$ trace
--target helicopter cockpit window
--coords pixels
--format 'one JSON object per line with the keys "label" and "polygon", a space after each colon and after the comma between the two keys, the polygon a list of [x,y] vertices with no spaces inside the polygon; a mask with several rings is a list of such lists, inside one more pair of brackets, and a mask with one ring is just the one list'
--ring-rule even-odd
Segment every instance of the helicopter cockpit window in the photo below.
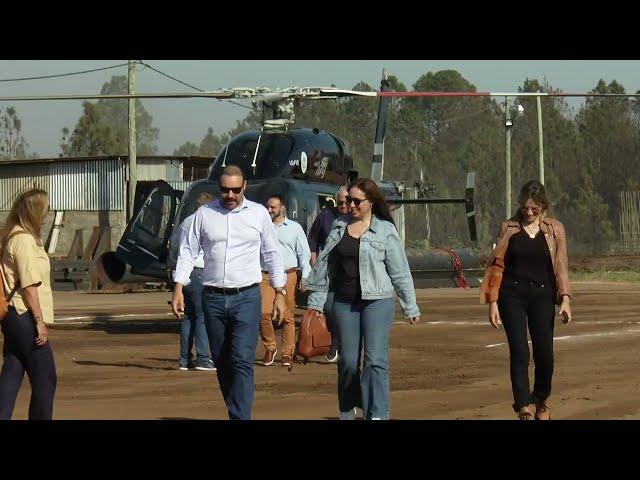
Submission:
{"label": "helicopter cockpit window", "polygon": [[[258,147],[258,138],[249,138],[232,142],[228,147],[228,152],[224,149],[216,160],[210,178],[218,178],[221,174],[223,169],[222,162],[226,165],[237,165],[244,171],[248,179],[258,179],[278,176],[282,169],[287,166],[293,143],[292,139],[285,135],[279,134],[263,134]],[[257,146],[258,150],[255,162],[255,175],[252,166]]]}
{"label": "helicopter cockpit window", "polygon": [[153,248],[159,248],[165,240],[165,236],[170,219],[172,207],[172,198],[158,191],[149,197],[132,226],[132,233],[145,241],[145,244]]}

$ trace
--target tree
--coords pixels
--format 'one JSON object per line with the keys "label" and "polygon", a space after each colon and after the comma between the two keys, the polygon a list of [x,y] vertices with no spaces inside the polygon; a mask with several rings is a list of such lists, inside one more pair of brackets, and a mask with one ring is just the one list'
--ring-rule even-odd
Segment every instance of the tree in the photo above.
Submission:
{"label": "tree", "polygon": [[27,157],[26,149],[28,145],[21,132],[22,123],[18,116],[15,108],[11,106],[9,107],[0,107],[0,159],[8,159],[23,158]]}
{"label": "tree", "polygon": [[[128,121],[128,99],[100,99],[97,103],[83,102],[83,113],[70,137],[68,128],[63,128],[63,137],[61,144],[63,154],[67,156],[79,156],[86,155],[86,151],[100,152],[91,155],[127,155],[129,142]],[[152,118],[145,109],[140,100],[136,100],[136,150],[138,155],[152,155],[156,153],[159,130],[152,126]],[[127,76],[113,76],[110,81],[103,85],[100,94],[105,95],[127,93],[128,88]],[[90,136],[82,139],[81,135]],[[87,108],[87,104],[93,105]]]}
{"label": "tree", "polygon": [[69,129],[65,127],[62,131],[62,137],[60,147],[64,156],[91,156],[108,155],[116,153],[118,149],[118,141],[116,136],[109,125],[104,124],[98,105],[85,101],[83,104],[83,114],[78,121],[71,135]]}
{"label": "tree", "polygon": [[213,129],[210,126],[200,144],[198,151],[198,155],[212,157],[218,154],[222,149],[228,142],[229,138],[229,134],[224,134],[220,136],[214,133]]}
{"label": "tree", "polygon": [[194,156],[198,155],[198,145],[192,142],[188,141],[173,151],[173,155],[180,156]]}
{"label": "tree", "polygon": [[229,134],[218,135],[214,133],[213,128],[209,127],[199,146],[194,143],[189,141],[182,145],[174,151],[174,155],[191,156],[204,156],[211,157],[216,156],[229,141]]}
{"label": "tree", "polygon": [[[634,190],[640,188],[640,134],[634,111],[635,103],[624,97],[616,98],[593,97],[588,98],[576,117],[576,121],[581,143],[581,163],[588,168],[592,178],[595,190],[602,198],[605,204],[609,206],[608,217],[614,226],[619,226],[618,204],[619,192],[623,190]],[[614,80],[607,84],[602,78],[593,90],[598,93],[625,93],[624,87]]]}
{"label": "tree", "polygon": [[[98,106],[104,123],[111,127],[118,142],[119,154],[126,154],[128,150],[128,99],[111,100],[99,99]],[[136,116],[136,146],[138,155],[154,155],[157,151],[156,143],[159,135],[159,130],[152,126],[153,119],[143,106],[141,100],[136,100],[135,104]],[[121,94],[128,93],[128,80],[126,76],[112,76],[111,81],[104,84],[101,90],[101,95]]]}
{"label": "tree", "polygon": [[572,200],[570,207],[571,214],[566,220],[568,234],[572,237],[579,250],[588,254],[608,253],[616,236],[613,225],[609,218],[609,206],[596,190],[593,179],[593,175],[589,167],[583,167],[578,184],[577,194]]}

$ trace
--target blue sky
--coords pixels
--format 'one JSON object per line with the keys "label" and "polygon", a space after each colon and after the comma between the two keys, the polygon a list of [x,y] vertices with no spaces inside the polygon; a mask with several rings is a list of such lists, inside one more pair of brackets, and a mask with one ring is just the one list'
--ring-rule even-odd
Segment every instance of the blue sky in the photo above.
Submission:
{"label": "blue sky", "polygon": [[[615,79],[630,92],[640,91],[640,60],[436,60],[236,60],[163,60],[143,59],[148,65],[204,90],[241,86],[252,87],[329,86],[333,84],[340,88],[349,88],[362,79],[377,89],[383,67],[410,87],[422,74],[447,69],[457,70],[480,91],[516,91],[526,78],[547,79],[553,87],[572,92],[585,92],[593,88],[601,77],[608,83]],[[159,131],[158,154],[170,154],[180,145],[187,141],[199,142],[210,125],[218,133],[225,132],[246,114],[247,110],[227,102],[206,99],[145,100],[144,104]],[[13,102],[23,123],[23,133],[29,145],[29,151],[36,151],[41,157],[58,156],[62,127],[73,128],[81,112],[81,101],[41,101],[37,102]],[[102,85],[114,75],[127,75],[126,66],[115,69],[60,78],[14,82],[0,82],[0,96],[98,93]],[[127,60],[0,60],[0,79],[57,74],[116,65]],[[192,90],[149,69],[137,65],[137,92],[188,92]]]}

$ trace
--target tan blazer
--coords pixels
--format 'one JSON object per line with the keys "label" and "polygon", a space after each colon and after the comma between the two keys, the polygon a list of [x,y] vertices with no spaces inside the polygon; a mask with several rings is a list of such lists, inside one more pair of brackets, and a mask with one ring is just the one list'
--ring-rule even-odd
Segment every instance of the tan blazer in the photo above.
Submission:
{"label": "tan blazer", "polygon": [[[544,234],[551,256],[556,283],[556,301],[559,305],[562,295],[571,295],[571,289],[568,274],[568,261],[565,229],[562,223],[556,219],[549,217],[540,220],[540,229]],[[495,248],[491,256],[482,282],[480,296],[481,303],[486,303],[498,300],[499,291],[505,266],[504,261],[511,236],[521,230],[520,223],[514,218],[502,223]]]}

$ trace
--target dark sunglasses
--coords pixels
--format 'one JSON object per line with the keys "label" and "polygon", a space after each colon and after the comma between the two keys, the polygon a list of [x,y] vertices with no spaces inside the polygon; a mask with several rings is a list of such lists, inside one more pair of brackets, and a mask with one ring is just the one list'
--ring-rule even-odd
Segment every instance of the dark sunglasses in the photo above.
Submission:
{"label": "dark sunglasses", "polygon": [[532,210],[531,211],[533,215],[538,215],[536,214],[540,213],[541,209],[536,207],[532,208],[522,207],[520,207],[520,209],[523,213],[527,213],[528,210]]}
{"label": "dark sunglasses", "polygon": [[368,200],[365,198],[366,199],[353,198],[349,196],[347,196],[346,199],[346,204],[349,205],[352,203],[357,207],[359,207],[362,202]]}
{"label": "dark sunglasses", "polygon": [[339,201],[338,200],[337,205],[340,206],[347,204],[347,202],[345,201]]}
{"label": "dark sunglasses", "polygon": [[242,190],[242,187],[226,187],[220,186],[220,189],[221,193],[228,194],[230,191],[234,193],[235,194],[240,194]]}

